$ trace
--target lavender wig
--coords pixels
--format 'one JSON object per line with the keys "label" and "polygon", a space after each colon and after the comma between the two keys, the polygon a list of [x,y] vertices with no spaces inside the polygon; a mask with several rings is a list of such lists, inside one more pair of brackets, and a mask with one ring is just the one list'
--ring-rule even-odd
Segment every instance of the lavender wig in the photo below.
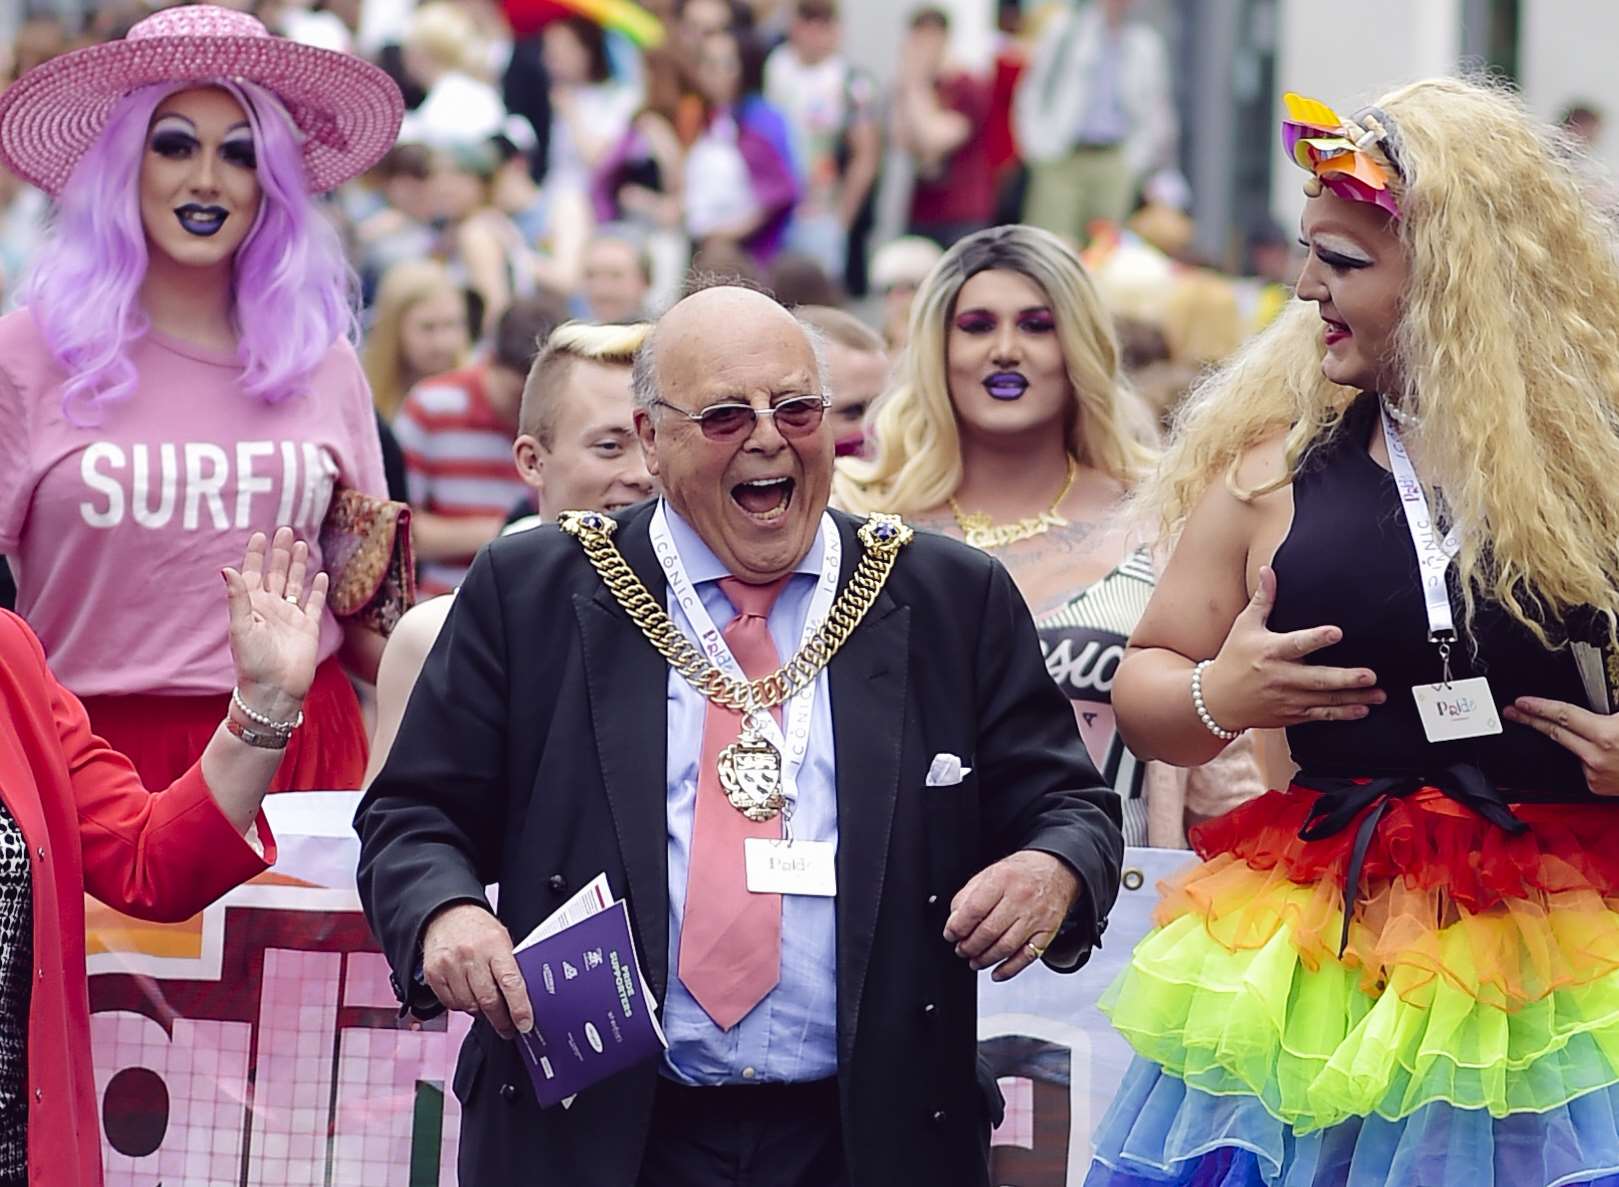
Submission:
{"label": "lavender wig", "polygon": [[215,86],[230,93],[243,106],[254,134],[262,199],[254,225],[236,253],[233,272],[233,320],[238,332],[245,393],[272,404],[305,390],[309,377],[339,337],[355,337],[354,281],[337,232],[315,207],[307,191],[299,131],[281,103],[269,90],[243,80],[151,84],[130,93],[115,107],[102,134],[76,166],[60,196],[53,227],[23,290],[52,355],[70,374],[62,395],[64,416],[77,425],[95,424],[108,404],[128,398],[138,382],[129,349],[150,327],[138,300],[149,258],[140,210],[139,175],[152,114],[168,95],[190,89]]}

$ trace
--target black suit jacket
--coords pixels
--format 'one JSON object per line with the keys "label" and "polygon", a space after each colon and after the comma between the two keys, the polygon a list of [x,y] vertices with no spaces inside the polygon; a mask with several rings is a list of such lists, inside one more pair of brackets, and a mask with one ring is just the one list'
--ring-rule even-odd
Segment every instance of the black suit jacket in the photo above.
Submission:
{"label": "black suit jacket", "polygon": [[[1058,854],[1080,874],[1086,892],[1045,958],[1056,969],[1077,969],[1097,941],[1117,891],[1122,853],[1118,802],[1087,759],[1069,704],[1046,674],[1031,617],[1001,564],[945,537],[919,533],[897,561],[883,593],[829,667],[839,823],[836,917],[839,1077],[844,1137],[854,1185],[921,1183],[984,1187],[988,1098],[975,1077],[976,976],[941,936],[952,897],[976,871],[1018,849]],[[499,883],[499,917],[519,939],[580,886],[605,869],[614,893],[627,898],[646,977],[660,1002],[667,987],[666,665],[602,585],[577,543],[552,526],[495,540],[476,560],[416,687],[388,762],[358,809],[360,896],[408,1006],[430,1013],[437,1003],[415,979],[422,928],[436,909],[458,900],[484,901],[484,884]],[[479,1019],[462,1051],[452,1086],[464,1104],[461,1180],[632,1187],[642,1160],[658,1070],[648,1063],[581,1094],[570,1110],[538,1108],[517,1050]],[[623,513],[615,541],[660,605],[666,588],[649,544],[650,502]],[[974,771],[954,788],[924,786],[933,755],[956,753]],[[854,520],[839,513],[845,583],[861,552]]]}

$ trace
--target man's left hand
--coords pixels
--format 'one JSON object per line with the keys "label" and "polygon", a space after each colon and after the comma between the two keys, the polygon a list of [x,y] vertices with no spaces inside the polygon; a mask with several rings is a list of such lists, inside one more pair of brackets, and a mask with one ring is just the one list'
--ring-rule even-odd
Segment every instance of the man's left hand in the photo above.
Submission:
{"label": "man's left hand", "polygon": [[978,873],[954,896],[943,936],[954,944],[956,953],[978,971],[996,965],[993,980],[1006,981],[1034,962],[1057,934],[1082,889],[1078,875],[1061,859],[1040,851],[1019,851]]}

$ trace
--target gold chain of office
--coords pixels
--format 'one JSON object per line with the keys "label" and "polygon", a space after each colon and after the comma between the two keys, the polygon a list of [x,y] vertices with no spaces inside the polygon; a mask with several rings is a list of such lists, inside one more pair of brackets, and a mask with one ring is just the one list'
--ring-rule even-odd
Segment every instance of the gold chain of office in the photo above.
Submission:
{"label": "gold chain of office", "polygon": [[844,590],[835,599],[824,622],[796,654],[773,674],[750,682],[727,677],[680,630],[626,562],[611,538],[618,525],[611,517],[595,512],[564,512],[557,521],[562,530],[577,539],[610,593],[661,656],[709,701],[734,711],[767,710],[784,703],[814,680],[854,632],[878,598],[901,550],[915,535],[897,516],[873,514],[861,525],[857,534],[864,551]]}

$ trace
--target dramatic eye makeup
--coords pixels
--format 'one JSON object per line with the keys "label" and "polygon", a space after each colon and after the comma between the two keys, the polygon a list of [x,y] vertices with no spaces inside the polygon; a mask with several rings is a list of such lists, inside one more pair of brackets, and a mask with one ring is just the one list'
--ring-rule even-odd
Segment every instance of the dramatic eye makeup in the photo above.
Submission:
{"label": "dramatic eye makeup", "polygon": [[192,125],[181,117],[170,116],[160,120],[154,125],[150,137],[150,148],[159,155],[171,159],[182,159],[195,150],[198,144]]}
{"label": "dramatic eye makeup", "polygon": [[[992,332],[998,324],[998,317],[986,310],[975,309],[962,312],[957,317],[955,323],[957,329],[968,334],[978,334]],[[1054,316],[1048,307],[1039,307],[1020,311],[1017,315],[1017,327],[1025,333],[1046,333],[1055,330]]]}
{"label": "dramatic eye makeup", "polygon": [[246,133],[230,136],[221,147],[221,157],[230,164],[249,169],[256,168],[257,161],[255,144],[251,135]]}
{"label": "dramatic eye makeup", "polygon": [[[150,149],[159,156],[173,160],[185,160],[200,148],[200,142],[190,121],[181,116],[171,115],[162,118],[154,124],[150,137]],[[220,158],[230,164],[247,169],[255,169],[257,162],[256,148],[250,129],[244,124],[232,129],[219,148]]]}
{"label": "dramatic eye makeup", "polygon": [[1369,266],[1374,262],[1342,241],[1326,241],[1318,240],[1313,244],[1302,236],[1298,242],[1307,250],[1313,250],[1318,259],[1331,268],[1338,270],[1360,269]]}

